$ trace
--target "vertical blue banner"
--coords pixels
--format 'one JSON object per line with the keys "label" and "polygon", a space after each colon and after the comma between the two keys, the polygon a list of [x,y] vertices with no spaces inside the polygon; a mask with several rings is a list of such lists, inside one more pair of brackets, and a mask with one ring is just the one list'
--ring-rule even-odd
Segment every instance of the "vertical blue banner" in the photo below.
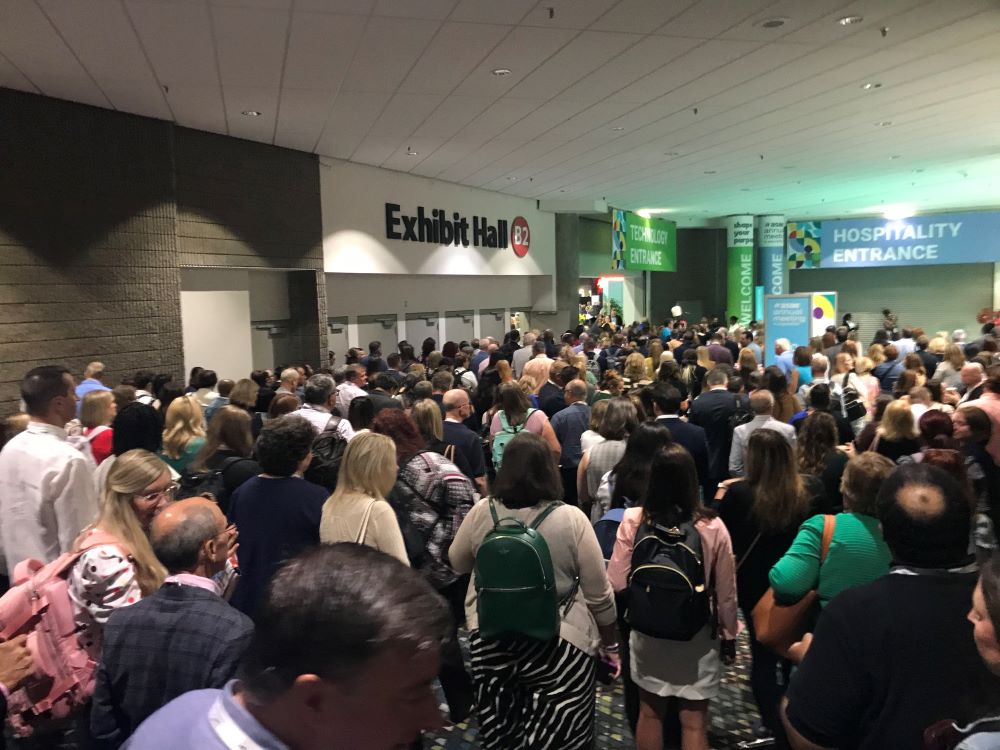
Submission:
{"label": "vertical blue banner", "polygon": [[765,294],[785,294],[788,290],[788,270],[785,251],[785,217],[781,215],[757,216],[758,260],[759,283],[764,286]]}

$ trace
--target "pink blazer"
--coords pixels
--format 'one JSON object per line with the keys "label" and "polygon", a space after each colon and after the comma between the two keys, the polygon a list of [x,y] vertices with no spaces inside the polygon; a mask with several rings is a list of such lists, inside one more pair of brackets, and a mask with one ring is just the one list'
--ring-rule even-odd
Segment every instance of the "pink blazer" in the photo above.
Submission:
{"label": "pink blazer", "polygon": [[[735,639],[740,631],[737,609],[735,563],[729,533],[723,522],[718,518],[700,520],[695,526],[702,538],[702,548],[708,584],[715,587],[719,620],[723,639]],[[634,540],[642,517],[642,508],[630,508],[625,511],[624,518],[618,530],[615,546],[608,568],[607,574],[613,588],[617,592],[627,588]]]}

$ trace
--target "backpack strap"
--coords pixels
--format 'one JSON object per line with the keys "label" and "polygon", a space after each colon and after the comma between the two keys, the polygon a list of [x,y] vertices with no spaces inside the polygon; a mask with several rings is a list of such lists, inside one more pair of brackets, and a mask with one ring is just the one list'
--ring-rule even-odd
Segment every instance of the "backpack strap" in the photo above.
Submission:
{"label": "backpack strap", "polygon": [[560,501],[557,501],[552,503],[536,517],[529,527],[532,529],[537,529],[546,518],[555,510],[564,503]]}
{"label": "backpack strap", "polygon": [[339,430],[339,425],[343,418],[335,414],[331,414],[329,419],[322,432],[328,431],[332,429],[335,430]]}

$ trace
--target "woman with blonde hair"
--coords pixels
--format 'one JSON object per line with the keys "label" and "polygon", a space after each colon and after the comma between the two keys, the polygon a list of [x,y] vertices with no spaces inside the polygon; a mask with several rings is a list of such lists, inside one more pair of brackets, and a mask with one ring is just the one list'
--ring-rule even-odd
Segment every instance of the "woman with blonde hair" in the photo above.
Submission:
{"label": "woman with blonde hair", "polygon": [[173,498],[177,486],[172,480],[169,468],[160,458],[142,449],[135,449],[119,455],[110,469],[100,502],[98,519],[80,534],[73,546],[74,551],[84,550],[70,571],[68,584],[81,644],[93,658],[100,659],[103,627],[113,612],[155,592],[163,582],[167,572],[155,555],[148,539],[149,528],[154,518]]}
{"label": "woman with blonde hair", "polygon": [[457,450],[455,446],[443,441],[443,422],[441,409],[436,402],[430,399],[424,399],[413,406],[410,413],[410,417],[416,425],[429,450],[443,456],[456,465],[459,470],[471,479],[473,478],[472,469],[464,453]]}
{"label": "woman with blonde hair", "polygon": [[960,375],[961,370],[965,363],[965,357],[961,348],[953,343],[945,347],[943,360],[935,370],[932,381],[941,383],[945,389],[958,389],[962,387],[962,381]]}
{"label": "woman with blonde hair", "polygon": [[188,395],[176,399],[171,403],[167,411],[163,436],[163,445],[161,457],[171,468],[182,474],[187,471],[192,461],[205,443],[206,427],[202,408],[192,396]]}
{"label": "woman with blonde hair", "polygon": [[873,369],[887,360],[884,350],[884,346],[882,344],[874,343],[869,346],[867,353],[867,357],[872,361],[872,369]]}
{"label": "woman with blonde hair", "polygon": [[663,344],[658,338],[653,340],[649,343],[648,350],[649,356],[645,358],[646,372],[647,379],[651,380],[656,377],[656,371],[659,367],[661,363],[661,356],[664,352]]}
{"label": "woman with blonde hair", "polygon": [[714,369],[716,363],[709,358],[708,346],[700,346],[696,348],[697,362],[698,365],[708,371]]}
{"label": "woman with blonde hair", "polygon": [[885,456],[894,462],[903,456],[908,456],[920,451],[919,433],[909,403],[905,400],[896,400],[889,403],[876,430],[875,437],[868,450],[878,453]]}
{"label": "woman with blonde hair", "polygon": [[646,360],[641,353],[634,352],[626,358],[623,372],[626,392],[638,388],[651,382],[651,378],[647,377]]}
{"label": "woman with blonde hair", "polygon": [[496,369],[499,376],[501,384],[507,384],[515,382],[514,374],[510,363],[502,359],[497,362]]}
{"label": "woman with blonde hair", "polygon": [[868,418],[870,421],[875,409],[875,403],[881,391],[880,384],[877,378],[870,373],[874,367],[873,361],[868,357],[861,357],[855,360],[855,372],[862,387],[860,393],[868,409]]}
{"label": "woman with blonde hair", "polygon": [[395,483],[397,474],[396,449],[393,440],[387,436],[369,431],[356,434],[347,446],[340,467],[336,489],[323,506],[320,527],[320,539],[322,543],[352,542],[372,547],[409,565],[404,542],[395,513],[385,498]]}
{"label": "woman with blonde hair", "polygon": [[84,396],[80,411],[80,422],[83,429],[83,436],[89,445],[91,454],[98,466],[112,454],[113,431],[110,426],[117,413],[117,406],[111,391],[104,391],[91,391]]}
{"label": "woman with blonde hair", "polygon": [[750,347],[745,347],[740,350],[737,362],[737,373],[743,380],[744,384],[748,383],[752,374],[758,372],[759,369],[755,354]]}
{"label": "woman with blonde hair", "polygon": [[262,415],[257,411],[257,404],[261,386],[247,377],[236,382],[229,396],[229,405],[243,409],[251,417],[251,433],[255,439],[263,425]]}

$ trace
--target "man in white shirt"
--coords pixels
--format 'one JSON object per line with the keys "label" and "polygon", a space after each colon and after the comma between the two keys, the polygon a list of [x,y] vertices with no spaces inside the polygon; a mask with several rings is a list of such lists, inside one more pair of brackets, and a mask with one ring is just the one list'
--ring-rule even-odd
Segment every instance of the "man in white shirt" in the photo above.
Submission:
{"label": "man in white shirt", "polygon": [[748,423],[734,428],[732,445],[729,460],[729,470],[731,475],[736,477],[745,475],[745,459],[747,446],[750,436],[759,429],[770,429],[781,433],[794,449],[796,445],[796,436],[795,429],[790,425],[774,419],[771,415],[774,403],[773,395],[765,390],[757,390],[750,395],[750,408],[755,417]]}
{"label": "man in white shirt", "polygon": [[[291,414],[303,417],[312,424],[318,433],[322,432],[331,421],[332,411],[338,400],[339,395],[334,383],[334,379],[330,375],[319,373],[310,377],[307,381],[304,389],[303,404],[301,408]],[[349,441],[354,435],[353,427],[345,416],[338,421],[337,430]],[[350,366],[349,368],[361,366]]]}
{"label": "man in white shirt", "polygon": [[367,375],[366,368],[360,365],[347,365],[345,375],[345,381],[336,387],[336,408],[341,417],[347,418],[350,402],[355,398],[368,395],[364,387],[367,383]]}
{"label": "man in white shirt", "polygon": [[82,453],[67,442],[64,425],[75,417],[77,405],[74,379],[66,368],[52,365],[35,368],[28,372],[21,384],[21,396],[30,419],[27,429],[13,438],[0,453],[0,530],[8,571],[13,572],[15,564],[29,558],[49,562],[70,549],[81,530],[97,517],[98,505],[92,465]]}
{"label": "man in white shirt", "polygon": [[895,341],[894,343],[899,353],[899,359],[901,360],[911,353],[917,352],[916,342],[913,337],[912,330],[908,328],[903,328],[901,334],[901,338]]}

